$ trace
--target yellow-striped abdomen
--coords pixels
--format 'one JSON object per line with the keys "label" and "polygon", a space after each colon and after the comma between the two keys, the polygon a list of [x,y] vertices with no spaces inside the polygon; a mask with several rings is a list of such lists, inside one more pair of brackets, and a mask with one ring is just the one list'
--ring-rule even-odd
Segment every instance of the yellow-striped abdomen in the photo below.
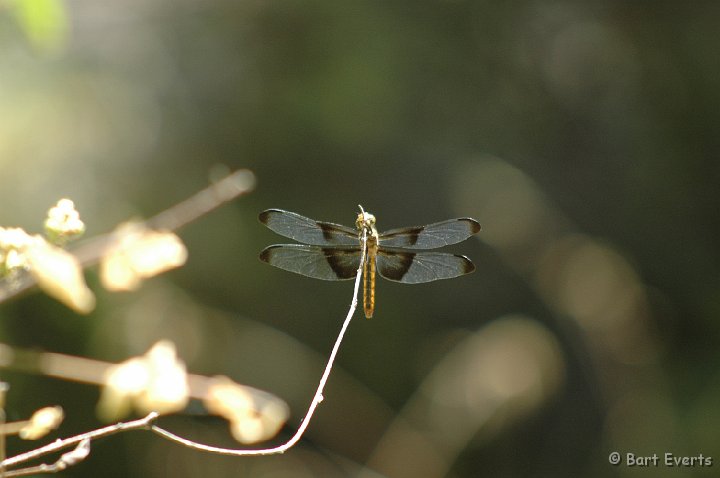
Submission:
{"label": "yellow-striped abdomen", "polygon": [[363,269],[364,301],[364,310],[366,318],[370,319],[373,315],[375,304],[375,290],[376,268],[376,260],[377,244],[368,243],[367,257]]}

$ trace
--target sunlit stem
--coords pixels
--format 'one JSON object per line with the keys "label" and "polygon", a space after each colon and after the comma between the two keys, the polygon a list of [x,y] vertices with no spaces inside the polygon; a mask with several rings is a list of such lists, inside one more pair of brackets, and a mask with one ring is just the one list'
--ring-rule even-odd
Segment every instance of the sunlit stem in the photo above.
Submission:
{"label": "sunlit stem", "polygon": [[302,437],[310,422],[315,410],[323,399],[323,391],[330,374],[341,343],[357,307],[360,281],[367,250],[367,232],[364,228],[361,234],[362,249],[360,262],[355,281],[353,297],[350,308],[336,339],[325,368],[312,401],[299,427],[295,433],[287,442],[275,447],[257,450],[237,449],[230,449],[211,446],[195,442],[179,436],[153,424],[151,430],[164,437],[190,448],[218,454],[236,456],[268,455],[284,453],[298,442]]}
{"label": "sunlit stem", "polygon": [[[11,347],[5,344],[0,344],[0,367],[13,370],[53,377],[65,380],[101,386],[105,386],[108,370],[118,364],[88,358],[49,352],[41,352]],[[205,398],[213,379],[203,375],[188,374],[189,396],[201,400]],[[243,385],[244,389],[251,393],[257,399],[271,399],[269,393]]]}

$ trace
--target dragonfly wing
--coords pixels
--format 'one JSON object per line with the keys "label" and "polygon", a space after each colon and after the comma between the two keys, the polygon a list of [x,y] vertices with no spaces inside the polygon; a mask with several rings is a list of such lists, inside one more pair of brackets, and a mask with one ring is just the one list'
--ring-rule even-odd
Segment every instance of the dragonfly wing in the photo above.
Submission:
{"label": "dragonfly wing", "polygon": [[269,209],[259,214],[259,220],[273,231],[281,235],[303,243],[322,246],[327,245],[359,245],[358,232],[354,229],[341,225],[325,222],[316,221],[295,213],[279,209]]}
{"label": "dragonfly wing", "polygon": [[356,247],[330,246],[326,247],[298,244],[289,244],[285,245],[272,245],[263,250],[260,255],[260,260],[279,268],[313,278],[332,281],[352,279],[356,276],[360,263],[360,249]]}
{"label": "dragonfly wing", "polygon": [[480,231],[480,224],[472,218],[458,218],[422,226],[394,229],[380,234],[379,241],[381,246],[400,247],[415,249],[433,249],[461,242]]}
{"label": "dragonfly wing", "polygon": [[423,283],[443,279],[449,279],[473,272],[475,268],[474,264],[465,256],[438,252],[420,252],[416,253],[383,248],[378,251],[377,260],[377,269],[381,276],[390,280],[410,284]]}

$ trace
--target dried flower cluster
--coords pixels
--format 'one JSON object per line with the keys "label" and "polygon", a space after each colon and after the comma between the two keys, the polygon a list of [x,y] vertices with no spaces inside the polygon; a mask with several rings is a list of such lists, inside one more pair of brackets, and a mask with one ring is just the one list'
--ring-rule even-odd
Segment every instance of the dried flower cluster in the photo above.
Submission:
{"label": "dried flower cluster", "polygon": [[133,223],[126,223],[120,225],[113,234],[118,238],[105,252],[101,261],[100,272],[102,283],[108,290],[125,291],[137,289],[143,280],[184,264],[187,257],[187,250],[177,235],[168,231],[156,231],[148,229],[141,224]]}
{"label": "dried flower cluster", "polygon": [[79,237],[85,232],[85,226],[76,210],[72,200],[63,198],[58,203],[48,211],[48,215],[44,224],[47,237],[52,243],[62,245],[69,240]]}
{"label": "dried flower cluster", "polygon": [[27,440],[35,440],[44,436],[52,430],[56,429],[62,422],[64,418],[64,413],[62,407],[57,406],[46,407],[36,411],[31,417],[27,424],[20,429],[19,434],[20,438]]}
{"label": "dried flower cluster", "polygon": [[[144,356],[135,357],[108,368],[103,381],[104,388],[98,406],[98,415],[106,421],[121,419],[132,410],[142,414],[153,412],[167,414],[183,410],[190,398],[191,393],[185,363],[177,357],[175,346],[171,341],[158,341]],[[226,377],[209,378],[207,389],[202,391],[201,397],[208,411],[228,420],[233,438],[242,443],[254,443],[268,439],[275,435],[288,418],[289,412],[285,403],[275,399],[259,398],[257,391],[237,383]]]}
{"label": "dried flower cluster", "polygon": [[141,413],[157,412],[163,414],[175,412],[184,408],[189,398],[189,389],[185,364],[177,357],[174,343],[164,340],[157,343],[143,356],[133,358],[109,368],[105,375],[105,385],[98,407],[98,413],[103,419],[110,421],[123,417],[133,408]]}
{"label": "dried flower cluster", "polygon": [[[29,272],[45,292],[79,313],[88,313],[95,308],[95,296],[85,283],[82,267],[75,256],[62,248],[69,240],[79,237],[86,229],[71,199],[62,199],[49,210],[45,223],[46,237],[29,234],[21,228],[0,228],[0,277],[12,282],[23,270]],[[188,253],[180,239],[173,232],[149,230],[140,224],[128,224],[120,225],[113,234],[114,240],[103,254],[100,267],[102,282],[107,289],[115,291],[136,289],[143,280],[184,264]]]}
{"label": "dried flower cluster", "polygon": [[259,442],[270,438],[275,435],[288,418],[288,410],[284,403],[277,401],[268,401],[262,405],[258,404],[253,396],[245,387],[234,382],[226,377],[215,377],[204,400],[205,405],[209,412],[222,416],[230,422],[230,429],[234,438],[241,443],[250,444]]}
{"label": "dried flower cluster", "polygon": [[63,408],[59,406],[43,407],[32,414],[30,419],[16,422],[4,423],[0,425],[0,435],[18,435],[21,439],[28,440],[36,440],[43,437],[53,430],[59,427],[64,418]]}
{"label": "dried flower cluster", "polygon": [[[228,420],[232,435],[240,442],[248,444],[266,440],[277,434],[289,416],[289,409],[284,402],[268,393],[239,384],[226,377],[208,377],[188,374],[185,363],[177,356],[175,345],[171,341],[160,340],[144,354],[117,364],[63,354],[20,349],[0,343],[0,368],[14,368],[64,379],[99,385],[102,389],[97,413],[106,420],[118,420],[132,411],[147,414],[144,418],[114,424],[51,443],[8,458],[0,452],[0,476],[24,476],[41,473],[56,473],[80,462],[90,454],[90,441],[122,431],[143,429],[189,447],[226,455],[244,456],[282,453],[299,441],[322,395],[322,391],[344,332],[354,311],[353,304],[334,348],[316,394],[301,426],[292,438],[282,445],[266,449],[239,450],[218,448],[187,440],[168,431],[154,423],[159,414],[168,414],[183,410],[191,399],[201,400],[208,411]],[[10,297],[36,284],[48,294],[80,313],[88,313],[95,308],[95,296],[85,283],[83,267],[99,261],[102,286],[113,291],[135,290],[146,279],[186,263],[187,249],[172,231],[148,229],[147,224],[174,230],[253,188],[254,180],[251,172],[241,169],[145,223],[123,223],[112,233],[80,245],[73,254],[64,249],[65,244],[85,233],[85,226],[72,200],[62,199],[49,210],[44,224],[45,236],[29,234],[21,228],[0,228],[0,286]],[[58,428],[65,417],[60,406],[40,408],[27,420],[4,423],[2,410],[8,385],[0,381],[0,442],[7,435],[18,435],[21,439],[35,440]],[[29,466],[24,464],[71,447],[54,462]],[[358,275],[355,286],[356,298],[359,282]]]}
{"label": "dried flower cluster", "polygon": [[20,228],[0,228],[0,276],[11,282],[22,271],[28,271],[44,291],[74,310],[81,313],[89,313],[95,307],[95,297],[86,285],[81,266],[74,256],[55,244],[63,244],[69,240],[82,234],[85,227],[74,208],[73,202],[67,199],[62,199],[49,212],[45,224],[47,238],[37,235],[31,235]]}

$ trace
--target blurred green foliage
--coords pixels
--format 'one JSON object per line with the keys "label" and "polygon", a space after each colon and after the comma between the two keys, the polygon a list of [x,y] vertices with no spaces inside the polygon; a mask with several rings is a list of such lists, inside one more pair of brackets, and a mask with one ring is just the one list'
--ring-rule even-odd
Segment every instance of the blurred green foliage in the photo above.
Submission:
{"label": "blurred green foliage", "polygon": [[46,52],[56,52],[60,50],[66,45],[69,27],[66,8],[63,0],[8,0],[6,7],[10,8],[28,40],[38,50]]}

